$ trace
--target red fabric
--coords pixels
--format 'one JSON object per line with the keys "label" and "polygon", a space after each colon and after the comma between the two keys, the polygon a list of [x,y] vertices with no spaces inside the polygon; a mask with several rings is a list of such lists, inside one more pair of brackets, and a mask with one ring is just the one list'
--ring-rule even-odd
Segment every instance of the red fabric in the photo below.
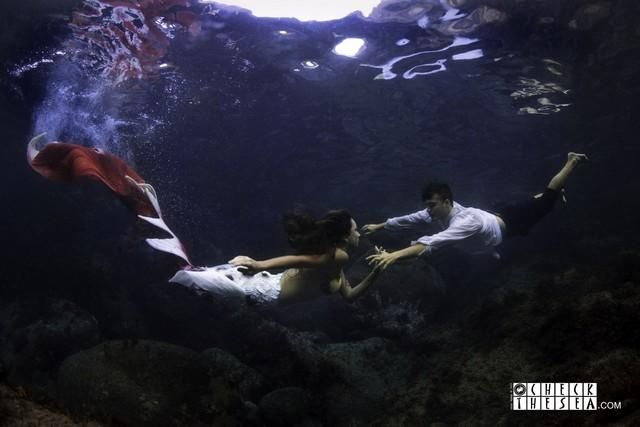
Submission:
{"label": "red fabric", "polygon": [[155,210],[147,198],[131,183],[126,180],[124,176],[129,176],[139,183],[144,183],[143,179],[121,159],[111,154],[74,144],[66,143],[48,143],[30,162],[32,168],[46,178],[57,181],[71,182],[81,177],[86,177],[99,180],[124,200],[127,205],[140,215],[151,216],[156,216]]}

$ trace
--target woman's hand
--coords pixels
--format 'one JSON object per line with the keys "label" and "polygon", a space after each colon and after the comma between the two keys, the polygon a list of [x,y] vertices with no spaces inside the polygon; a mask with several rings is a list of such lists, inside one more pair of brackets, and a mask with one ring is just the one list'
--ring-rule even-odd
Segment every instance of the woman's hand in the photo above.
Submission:
{"label": "woman's hand", "polygon": [[377,244],[374,248],[376,252],[376,254],[386,254],[388,253],[382,246],[378,247]]}
{"label": "woman's hand", "polygon": [[255,272],[262,270],[260,262],[246,256],[237,256],[227,262],[236,267],[245,267],[245,270],[250,273]]}

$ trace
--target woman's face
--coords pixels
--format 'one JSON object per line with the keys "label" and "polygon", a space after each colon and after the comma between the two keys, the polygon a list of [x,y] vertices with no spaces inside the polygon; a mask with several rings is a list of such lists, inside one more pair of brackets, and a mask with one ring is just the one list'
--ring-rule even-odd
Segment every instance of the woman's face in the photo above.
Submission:
{"label": "woman's face", "polygon": [[359,243],[359,240],[360,234],[358,231],[356,222],[352,219],[351,220],[351,228],[349,236],[346,239],[347,244],[350,246],[357,247]]}

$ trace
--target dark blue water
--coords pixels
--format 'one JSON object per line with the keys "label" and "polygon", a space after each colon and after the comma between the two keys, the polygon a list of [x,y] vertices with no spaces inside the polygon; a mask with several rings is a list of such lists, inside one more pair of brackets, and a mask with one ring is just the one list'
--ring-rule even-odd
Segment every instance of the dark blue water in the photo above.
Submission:
{"label": "dark blue water", "polygon": [[[116,85],[117,78],[99,76],[104,69],[85,59],[90,45],[48,45],[53,63],[44,63],[32,71],[17,71],[16,84],[29,80],[29,72],[42,75],[40,99],[36,100],[33,132],[49,131],[49,137],[101,147],[127,158],[158,191],[167,217],[202,262],[212,262],[204,246],[212,244],[229,254],[281,247],[279,217],[282,211],[301,205],[318,212],[331,207],[347,207],[363,222],[418,208],[418,188],[429,176],[449,180],[464,202],[487,207],[498,198],[538,191],[569,150],[587,151],[592,141],[570,141],[563,133],[577,130],[565,124],[580,110],[572,84],[574,54],[570,40],[551,47],[541,43],[522,49],[527,41],[504,23],[480,25],[473,34],[445,32],[437,21],[425,30],[414,23],[369,22],[357,17],[326,23],[303,23],[289,19],[257,19],[242,13],[203,14],[201,31],[196,35],[177,30],[156,76],[147,80],[130,79]],[[366,39],[366,48],[356,59],[337,55],[330,50],[346,36]],[[482,58],[454,61],[454,55],[481,50]],[[442,60],[446,70],[433,65]]]}

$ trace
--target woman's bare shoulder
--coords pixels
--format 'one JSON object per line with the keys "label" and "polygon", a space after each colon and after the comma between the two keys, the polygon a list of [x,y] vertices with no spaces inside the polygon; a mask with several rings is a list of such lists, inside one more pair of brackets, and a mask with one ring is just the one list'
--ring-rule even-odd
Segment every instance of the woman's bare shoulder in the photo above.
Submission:
{"label": "woman's bare shoulder", "polygon": [[349,256],[347,252],[345,250],[338,248],[336,248],[335,253],[335,262],[341,265],[344,264],[349,261]]}

